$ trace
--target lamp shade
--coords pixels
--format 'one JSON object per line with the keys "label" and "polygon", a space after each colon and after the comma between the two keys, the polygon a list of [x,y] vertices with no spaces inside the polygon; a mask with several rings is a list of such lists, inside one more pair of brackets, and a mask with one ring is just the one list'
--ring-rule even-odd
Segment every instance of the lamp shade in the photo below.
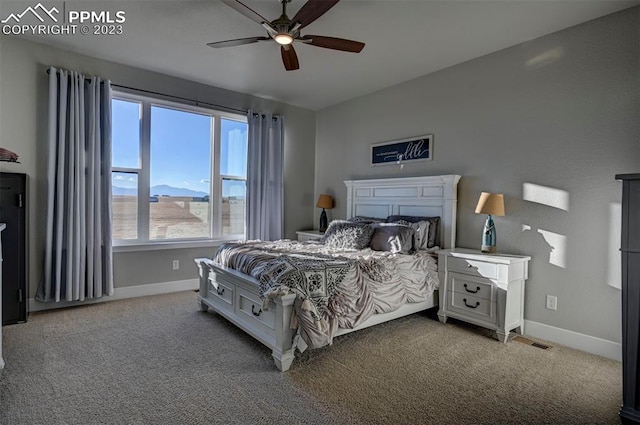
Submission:
{"label": "lamp shade", "polygon": [[504,198],[503,194],[497,194],[485,192],[482,192],[479,199],[477,206],[475,210],[475,213],[491,215],[498,216],[505,216],[504,202]]}
{"label": "lamp shade", "polygon": [[333,200],[332,196],[325,194],[321,194],[318,199],[316,206],[317,208],[332,209],[333,207]]}

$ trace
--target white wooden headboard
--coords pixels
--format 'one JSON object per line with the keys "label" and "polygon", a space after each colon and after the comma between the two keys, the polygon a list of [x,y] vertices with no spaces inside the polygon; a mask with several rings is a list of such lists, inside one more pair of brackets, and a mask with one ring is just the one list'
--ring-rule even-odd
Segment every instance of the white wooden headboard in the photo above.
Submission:
{"label": "white wooden headboard", "polygon": [[441,217],[438,235],[441,248],[455,248],[456,232],[457,185],[461,175],[442,175],[437,176],[359,180],[344,181],[347,188],[347,218],[355,216],[364,216],[385,218],[390,215],[407,215],[416,216]]}

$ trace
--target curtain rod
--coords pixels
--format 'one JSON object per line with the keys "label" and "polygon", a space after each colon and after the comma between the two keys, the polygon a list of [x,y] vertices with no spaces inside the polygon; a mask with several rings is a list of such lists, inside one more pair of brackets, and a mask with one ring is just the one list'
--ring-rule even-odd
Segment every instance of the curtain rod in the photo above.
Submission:
{"label": "curtain rod", "polygon": [[[113,83],[110,86],[143,93],[156,95],[189,102],[193,103],[197,106],[204,105],[227,110],[229,111],[238,112],[246,115],[248,112],[247,110],[230,107],[201,101],[194,100],[178,96],[170,95],[162,93],[141,89],[126,86]],[[45,71],[50,75],[50,68]],[[59,71],[56,72],[59,74]]]}

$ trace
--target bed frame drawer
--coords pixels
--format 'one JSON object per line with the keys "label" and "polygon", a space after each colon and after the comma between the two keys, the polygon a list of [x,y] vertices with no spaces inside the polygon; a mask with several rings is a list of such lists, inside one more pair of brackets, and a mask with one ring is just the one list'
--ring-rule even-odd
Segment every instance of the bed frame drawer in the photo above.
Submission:
{"label": "bed frame drawer", "polygon": [[265,332],[271,335],[273,335],[275,331],[275,306],[272,305],[270,309],[266,310],[262,307],[263,303],[259,296],[238,287],[237,294],[237,312],[244,321],[252,323],[253,326],[261,328]]}
{"label": "bed frame drawer", "polygon": [[472,295],[464,294],[450,291],[448,299],[450,305],[448,306],[451,311],[461,313],[468,317],[471,316],[488,323],[496,323],[496,303],[486,299],[476,297]]}
{"label": "bed frame drawer", "polygon": [[462,258],[452,257],[448,257],[448,271],[452,271],[474,276],[479,276],[494,279],[498,278],[498,265],[494,263]]}
{"label": "bed frame drawer", "polygon": [[224,309],[233,312],[234,310],[234,302],[235,298],[234,294],[235,290],[235,285],[228,283],[223,283],[216,280],[214,273],[210,273],[208,281],[207,299]]}

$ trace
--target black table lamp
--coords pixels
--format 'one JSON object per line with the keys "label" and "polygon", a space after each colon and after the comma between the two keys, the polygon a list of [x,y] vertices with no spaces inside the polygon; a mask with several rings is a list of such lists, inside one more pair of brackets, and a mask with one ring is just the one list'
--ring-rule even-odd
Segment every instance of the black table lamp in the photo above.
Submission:
{"label": "black table lamp", "polygon": [[327,215],[325,209],[333,209],[333,198],[329,195],[325,194],[321,194],[318,199],[316,207],[323,209],[320,216],[319,228],[319,232],[325,232],[328,226],[328,222]]}

